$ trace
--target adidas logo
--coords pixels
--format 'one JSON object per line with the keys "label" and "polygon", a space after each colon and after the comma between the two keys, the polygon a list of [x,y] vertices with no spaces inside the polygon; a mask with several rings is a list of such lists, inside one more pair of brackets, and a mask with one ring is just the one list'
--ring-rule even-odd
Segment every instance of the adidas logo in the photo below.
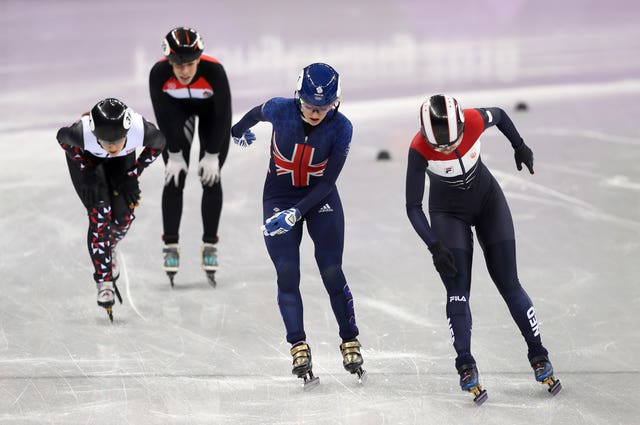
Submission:
{"label": "adidas logo", "polygon": [[326,203],[318,210],[318,214],[319,213],[333,212],[333,210],[328,203]]}

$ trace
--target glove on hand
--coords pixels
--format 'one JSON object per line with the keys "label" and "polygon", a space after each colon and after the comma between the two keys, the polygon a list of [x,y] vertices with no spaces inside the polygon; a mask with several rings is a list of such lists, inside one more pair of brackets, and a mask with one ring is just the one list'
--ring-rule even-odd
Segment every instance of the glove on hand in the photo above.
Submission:
{"label": "glove on hand", "polygon": [[276,213],[265,221],[265,223],[261,228],[265,236],[273,236],[285,233],[292,229],[296,222],[301,219],[301,212],[296,208],[290,208],[290,209]]}
{"label": "glove on hand", "polygon": [[212,154],[212,153],[205,152],[205,154],[202,158],[199,163],[198,170],[198,174],[203,185],[207,186],[211,186],[217,182],[220,178],[219,153]]}
{"label": "glove on hand", "polygon": [[249,129],[243,133],[241,137],[233,137],[233,142],[241,147],[247,147],[253,143],[256,139],[256,137],[254,133]]}
{"label": "glove on hand", "polygon": [[100,187],[96,173],[92,171],[85,171],[82,182],[78,188],[78,193],[84,205],[88,206],[97,204],[100,199]]}
{"label": "glove on hand", "polygon": [[437,271],[442,275],[448,277],[454,277],[457,272],[457,268],[455,267],[453,254],[451,252],[442,242],[438,241],[429,248],[429,249],[432,254],[434,264]]}
{"label": "glove on hand", "polygon": [[534,174],[533,165],[533,152],[524,142],[516,148],[515,148],[514,152],[514,156],[516,164],[518,171],[522,171],[522,164],[523,162],[528,169],[530,174]]}
{"label": "glove on hand", "polygon": [[131,208],[138,206],[141,196],[141,191],[139,188],[139,183],[137,178],[135,177],[128,176],[119,184],[114,192],[114,195],[122,197],[127,205]]}
{"label": "glove on hand", "polygon": [[183,171],[187,175],[188,168],[181,151],[173,153],[174,152],[168,152],[169,157],[165,167],[165,186],[171,182],[172,178],[176,187],[179,187],[180,175]]}

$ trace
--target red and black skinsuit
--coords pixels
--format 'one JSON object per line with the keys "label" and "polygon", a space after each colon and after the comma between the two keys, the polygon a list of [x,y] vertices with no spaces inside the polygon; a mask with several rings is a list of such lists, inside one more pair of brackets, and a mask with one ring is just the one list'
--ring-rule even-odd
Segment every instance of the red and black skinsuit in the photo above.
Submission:
{"label": "red and black skinsuit", "polygon": [[[87,114],[70,126],[59,129],[57,136],[58,143],[65,150],[68,167],[72,182],[88,213],[89,218],[88,239],[88,247],[94,270],[94,278],[97,283],[113,280],[112,269],[112,250],[126,234],[134,218],[135,205],[126,202],[117,190],[126,179],[137,179],[145,168],[158,158],[165,147],[165,139],[161,132],[139,114],[132,112],[132,124],[128,132],[123,150],[115,156],[110,156],[101,146],[89,128],[89,118]],[[89,201],[82,195],[85,190],[95,190],[95,200]],[[136,148],[143,148],[140,154],[136,159]]]}
{"label": "red and black skinsuit", "polygon": [[[202,54],[192,82],[185,86],[174,75],[171,63],[165,59],[158,62],[151,69],[149,79],[150,95],[158,126],[167,139],[167,148],[163,155],[164,163],[168,162],[169,152],[175,153],[180,151],[188,167],[189,163],[191,144],[195,133],[195,117],[198,117],[198,133],[200,144],[199,160],[203,158],[205,152],[218,155],[220,170],[224,164],[229,147],[231,120],[231,98],[229,85],[224,68],[215,58]],[[162,194],[163,239],[167,244],[178,243],[183,203],[183,191],[186,177],[186,173],[181,173],[178,186],[172,183],[166,184]],[[212,186],[203,185],[201,208],[203,227],[203,243],[218,243],[218,230],[223,198],[221,179],[218,179]]]}

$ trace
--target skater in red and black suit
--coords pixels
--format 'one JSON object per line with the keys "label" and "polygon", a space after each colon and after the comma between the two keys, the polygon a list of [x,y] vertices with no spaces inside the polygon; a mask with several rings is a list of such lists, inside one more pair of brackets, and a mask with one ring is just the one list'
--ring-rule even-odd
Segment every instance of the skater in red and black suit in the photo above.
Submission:
{"label": "skater in red and black suit", "polygon": [[[126,235],[134,218],[134,211],[140,199],[139,178],[143,170],[159,157],[165,145],[165,138],[156,127],[116,98],[107,98],[99,102],[71,126],[61,128],[57,134],[58,143],[66,151],[68,167],[73,185],[89,214],[88,245],[90,256],[95,270],[94,277],[98,292],[97,303],[110,312],[114,302],[115,281],[117,277],[115,247]],[[136,159],[136,148],[143,149]]]}
{"label": "skater in red and black suit", "polygon": [[223,198],[220,172],[227,155],[230,138],[231,116],[231,100],[229,84],[222,64],[212,57],[203,54],[204,45],[200,34],[192,28],[180,27],[170,31],[163,41],[163,58],[152,67],[149,78],[150,95],[158,126],[167,139],[167,149],[162,153],[165,164],[165,184],[162,197],[164,270],[168,273],[173,285],[173,278],[179,267],[179,230],[183,205],[183,192],[189,165],[191,145],[197,128],[200,143],[198,171],[203,190],[201,208],[203,228],[202,245],[202,266],[214,285],[213,275],[218,268],[217,250],[218,230]]}
{"label": "skater in red and black suit", "polygon": [[[462,110],[455,98],[444,95],[434,95],[424,102],[420,108],[421,128],[413,139],[409,150],[406,181],[406,209],[411,223],[432,254],[434,264],[446,288],[446,312],[457,357],[455,364],[459,374],[461,389],[476,393],[476,402],[480,403],[486,399],[486,392],[480,388],[475,360],[470,350],[472,320],[469,306],[474,227],[491,277],[504,300],[528,347],[528,358],[538,381],[547,383],[554,395],[560,388],[560,384],[553,376],[553,369],[542,341],[533,303],[520,283],[517,275],[515,237],[513,223],[509,208],[500,186],[480,159],[481,135],[487,128],[495,125],[506,137],[513,147],[517,169],[521,171],[523,163],[533,175],[533,153],[523,140],[508,115],[500,108],[478,108]],[[429,223],[422,207],[425,184],[425,171],[429,178]]]}

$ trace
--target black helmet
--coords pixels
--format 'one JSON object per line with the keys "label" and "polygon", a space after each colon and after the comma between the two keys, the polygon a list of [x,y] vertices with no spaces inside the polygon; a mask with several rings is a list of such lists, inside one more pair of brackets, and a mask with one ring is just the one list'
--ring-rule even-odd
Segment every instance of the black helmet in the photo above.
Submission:
{"label": "black helmet", "polygon": [[98,102],[91,110],[89,116],[89,123],[91,131],[99,140],[107,142],[114,142],[125,137],[132,123],[131,111],[124,103],[117,99],[113,98],[108,98]]}
{"label": "black helmet", "polygon": [[464,130],[464,117],[463,112],[456,99],[450,96],[440,94],[432,96],[422,104],[420,112],[421,128],[421,134],[428,144],[434,147],[443,147],[450,146],[459,141]]}
{"label": "black helmet", "polygon": [[165,37],[162,43],[162,50],[163,54],[169,61],[180,64],[191,62],[199,58],[203,51],[204,46],[201,38],[199,34],[196,30],[186,27],[178,27],[170,31]]}

